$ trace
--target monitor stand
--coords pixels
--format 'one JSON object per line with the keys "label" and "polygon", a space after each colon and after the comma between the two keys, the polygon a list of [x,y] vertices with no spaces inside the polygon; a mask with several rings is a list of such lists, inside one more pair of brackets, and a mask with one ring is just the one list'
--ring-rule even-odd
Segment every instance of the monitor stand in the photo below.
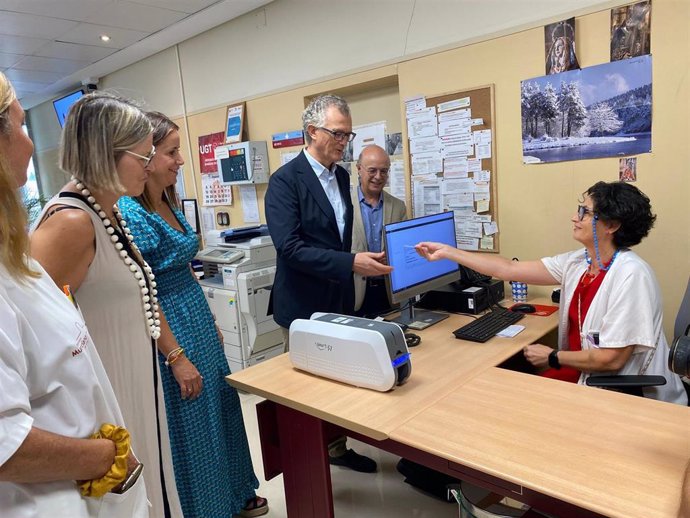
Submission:
{"label": "monitor stand", "polygon": [[443,320],[448,318],[448,314],[416,309],[414,305],[415,298],[410,298],[408,303],[409,311],[407,312],[403,312],[397,317],[389,321],[396,323],[405,325],[409,328],[415,330],[422,330]]}

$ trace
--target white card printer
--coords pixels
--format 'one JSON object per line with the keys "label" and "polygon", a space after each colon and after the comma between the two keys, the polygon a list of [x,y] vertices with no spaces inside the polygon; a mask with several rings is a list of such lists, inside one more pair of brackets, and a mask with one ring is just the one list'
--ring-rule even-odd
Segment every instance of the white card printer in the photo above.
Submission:
{"label": "white card printer", "polygon": [[314,313],[310,320],[296,319],[290,326],[289,357],[294,367],[317,375],[353,385],[385,392],[405,382],[411,373],[410,356],[402,330],[397,324],[330,313]]}

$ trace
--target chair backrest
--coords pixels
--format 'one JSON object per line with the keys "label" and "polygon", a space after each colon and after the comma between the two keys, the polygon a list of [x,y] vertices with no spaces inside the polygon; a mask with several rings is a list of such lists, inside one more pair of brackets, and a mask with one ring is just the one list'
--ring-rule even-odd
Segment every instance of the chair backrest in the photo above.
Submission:
{"label": "chair backrest", "polygon": [[676,317],[674,328],[674,339],[678,337],[686,334],[686,331],[690,325],[690,280],[689,278],[684,296],[681,302],[678,313]]}

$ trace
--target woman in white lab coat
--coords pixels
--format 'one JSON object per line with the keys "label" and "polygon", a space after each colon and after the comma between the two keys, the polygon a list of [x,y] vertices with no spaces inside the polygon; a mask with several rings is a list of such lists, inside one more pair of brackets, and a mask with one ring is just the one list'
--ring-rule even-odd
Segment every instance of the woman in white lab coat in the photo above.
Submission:
{"label": "woman in white lab coat", "polygon": [[649,265],[630,249],[648,235],[656,218],[652,213],[649,198],[631,184],[620,182],[598,182],[583,193],[583,199],[572,219],[574,239],[584,245],[583,249],[536,261],[513,261],[498,257],[459,250],[442,244],[423,242],[417,245],[418,253],[430,260],[450,259],[483,273],[504,280],[514,280],[539,285],[561,285],[559,340],[558,350],[539,344],[525,346],[524,353],[526,359],[537,368],[544,369],[541,375],[582,384],[593,374],[651,374],[664,376],[668,382],[664,386],[644,388],[646,397],[687,405],[687,396],[679,377],[667,368],[668,346],[664,335],[661,294],[654,272]]}
{"label": "woman in white lab coat", "polygon": [[[67,294],[61,292],[38,264],[28,257],[28,237],[26,233],[26,216],[17,191],[26,182],[28,165],[34,146],[22,128],[24,113],[7,78],[0,72],[0,507],[3,518],[127,516],[142,518],[149,515],[143,479],[130,477],[131,488],[122,494],[115,493],[132,473],[138,474],[137,461],[129,449],[129,441],[114,394],[80,314]],[[100,438],[89,438],[98,431]]]}

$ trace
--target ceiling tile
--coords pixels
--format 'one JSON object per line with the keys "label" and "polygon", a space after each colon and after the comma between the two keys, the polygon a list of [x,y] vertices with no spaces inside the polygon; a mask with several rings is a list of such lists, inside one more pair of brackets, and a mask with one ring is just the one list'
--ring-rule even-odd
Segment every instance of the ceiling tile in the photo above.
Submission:
{"label": "ceiling tile", "polygon": [[[14,64],[14,68],[22,70],[37,70],[51,72],[58,72],[64,75],[68,75],[84,68],[95,61],[76,60],[72,60],[56,58],[33,56],[23,56],[19,61]],[[0,55],[0,63],[2,63],[2,55]]]}
{"label": "ceiling tile", "polygon": [[45,16],[47,13],[55,15],[55,17],[63,20],[84,21],[90,16],[99,10],[105,5],[114,3],[114,0],[0,0],[0,10]]}
{"label": "ceiling tile", "polygon": [[[60,42],[76,43],[106,47],[114,49],[121,49],[133,44],[149,35],[150,32],[137,31],[87,23],[80,23],[76,28],[62,35],[59,39]],[[103,34],[107,34],[111,39],[107,42],[102,42],[99,37]]]}
{"label": "ceiling tile", "polygon": [[219,3],[219,0],[132,0],[133,3],[169,9],[187,13],[189,14],[194,13],[216,3]]}
{"label": "ceiling tile", "polygon": [[18,97],[21,97],[21,94],[26,93],[31,93],[40,91],[48,85],[42,83],[38,83],[18,81],[12,80],[12,84],[16,92]]}
{"label": "ceiling tile", "polygon": [[31,82],[37,83],[50,84],[64,76],[60,73],[30,70],[21,70],[14,68],[10,68],[5,71],[5,75],[12,81]]}
{"label": "ceiling tile", "polygon": [[19,54],[31,54],[50,42],[48,39],[34,38],[15,36],[0,34],[0,47],[3,52]]}
{"label": "ceiling tile", "polygon": [[78,24],[78,22],[56,18],[4,11],[0,11],[0,34],[33,37],[48,39],[54,39],[58,38],[63,34],[75,28]]}
{"label": "ceiling tile", "polygon": [[141,31],[148,33],[156,32],[181,20],[188,16],[186,13],[138,4],[127,1],[122,1],[115,3],[110,3],[106,5],[96,13],[88,17],[87,22],[105,26],[122,28]]}
{"label": "ceiling tile", "polygon": [[0,52],[0,67],[3,68],[11,67],[20,60],[21,60],[23,56],[16,54],[12,54]]}
{"label": "ceiling tile", "polygon": [[79,60],[94,62],[114,53],[117,52],[117,49],[101,47],[92,45],[81,45],[70,43],[54,42],[43,47],[35,53],[37,56],[48,57],[54,57],[66,59]]}

